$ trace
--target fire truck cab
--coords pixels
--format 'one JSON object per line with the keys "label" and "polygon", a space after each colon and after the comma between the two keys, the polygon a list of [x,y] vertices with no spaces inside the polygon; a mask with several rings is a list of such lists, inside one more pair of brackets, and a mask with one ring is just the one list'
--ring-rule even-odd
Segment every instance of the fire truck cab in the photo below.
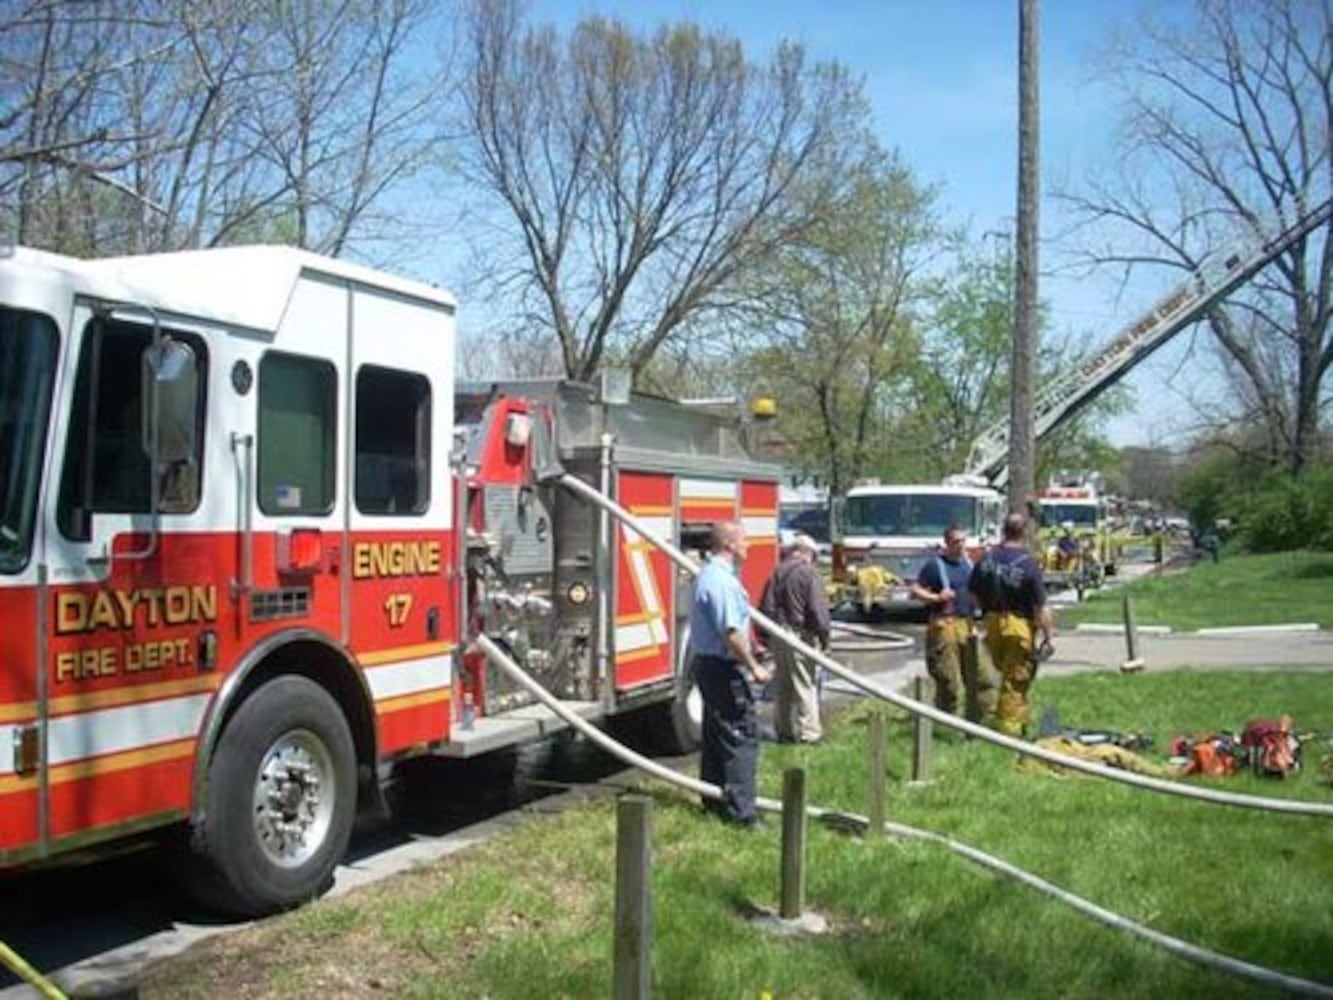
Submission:
{"label": "fire truck cab", "polygon": [[966,529],[968,554],[977,559],[982,548],[997,541],[1003,512],[1001,495],[990,487],[950,483],[934,485],[885,485],[869,482],[855,485],[835,507],[835,529],[833,553],[833,575],[840,602],[858,608],[864,615],[919,610],[924,606],[912,596],[909,587],[926,558],[938,551],[946,529],[955,523]]}
{"label": "fire truck cab", "polygon": [[215,907],[242,915],[270,912],[318,895],[345,851],[357,806],[373,801],[400,761],[424,753],[469,756],[552,732],[559,722],[492,676],[468,639],[484,630],[548,687],[591,718],[642,710],[675,742],[691,739],[687,661],[688,580],[638,535],[558,484],[573,474],[616,500],[669,540],[699,549],[713,520],[744,519],[753,542],[743,581],[756,594],[776,558],[778,469],[753,458],[742,425],[670,402],[564,382],[455,386],[454,299],[436,288],[290,248],[244,247],[85,261],[17,247],[0,259],[0,869],[26,865],[148,832],[178,833],[191,881]]}
{"label": "fire truck cab", "polygon": [[1049,583],[1058,586],[1072,586],[1080,592],[1101,585],[1105,576],[1114,574],[1116,570],[1114,546],[1109,526],[1107,500],[1099,493],[1096,476],[1061,474],[1039,493],[1038,499],[1041,520],[1040,531],[1044,565]]}

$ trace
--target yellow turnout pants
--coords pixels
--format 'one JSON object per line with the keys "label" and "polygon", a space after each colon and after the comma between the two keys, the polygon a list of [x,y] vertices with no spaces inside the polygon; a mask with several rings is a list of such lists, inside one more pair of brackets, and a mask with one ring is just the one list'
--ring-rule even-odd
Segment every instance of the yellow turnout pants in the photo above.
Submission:
{"label": "yellow turnout pants", "polygon": [[1000,731],[1012,735],[1020,735],[1030,720],[1030,708],[1028,694],[1035,672],[1032,660],[1035,644],[1035,630],[1032,622],[1026,618],[1009,612],[992,612],[985,616],[985,642],[996,670],[1000,676],[1000,688],[994,726]]}
{"label": "yellow turnout pants", "polygon": [[935,704],[939,710],[957,714],[959,707],[959,696],[963,694],[965,715],[970,721],[987,722],[996,715],[996,684],[995,675],[968,619],[955,616],[936,616],[928,623],[926,637],[926,656],[927,670],[935,684]]}

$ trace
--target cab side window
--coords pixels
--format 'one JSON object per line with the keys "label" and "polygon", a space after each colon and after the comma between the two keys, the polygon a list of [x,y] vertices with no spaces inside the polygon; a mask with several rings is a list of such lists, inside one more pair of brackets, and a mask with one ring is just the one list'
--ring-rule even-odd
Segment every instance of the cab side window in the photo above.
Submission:
{"label": "cab side window", "polygon": [[270,351],[260,362],[258,384],[258,504],[263,513],[273,516],[327,514],[335,504],[337,387],[335,367],[327,361]]}
{"label": "cab side window", "polygon": [[[151,458],[143,447],[144,398],[141,374],[144,352],[153,342],[153,328],[126,322],[94,320],[85,332],[80,352],[57,515],[60,530],[69,539],[87,541],[91,536],[91,515],[95,513],[149,514],[152,509],[153,472]],[[203,454],[205,394],[200,392],[196,413],[195,454],[186,467],[164,477],[158,508],[162,513],[188,513],[198,508]],[[206,348],[200,338],[171,330],[170,336],[191,346],[199,367],[199,384],[206,385]]]}
{"label": "cab side window", "polygon": [[430,500],[430,450],[431,396],[429,380],[420,374],[364,365],[358,372],[356,381],[355,498],[357,507],[362,513],[384,515],[419,514],[427,510]]}

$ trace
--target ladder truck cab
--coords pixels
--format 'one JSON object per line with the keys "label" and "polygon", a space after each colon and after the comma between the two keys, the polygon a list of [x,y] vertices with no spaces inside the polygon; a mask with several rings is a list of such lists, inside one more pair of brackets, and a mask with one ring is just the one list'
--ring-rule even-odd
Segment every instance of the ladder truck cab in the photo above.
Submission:
{"label": "ladder truck cab", "polygon": [[436,288],[290,248],[243,247],[87,261],[16,247],[0,256],[0,869],[13,869],[151,834],[172,842],[188,880],[212,906],[240,915],[272,912],[318,895],[344,853],[358,807],[374,804],[403,761],[424,754],[467,757],[549,734],[563,724],[530,695],[499,681],[471,641],[484,632],[552,692],[590,719],[632,713],[646,735],[680,750],[697,736],[697,699],[686,670],[690,581],[641,536],[566,484],[576,479],[631,510],[645,529],[698,554],[715,520],[743,520],[752,543],[741,577],[754,597],[776,561],[780,468],[757,460],[737,419],[627,392],[608,377],[600,387],[561,381],[456,386],[454,299]]}
{"label": "ladder truck cab", "polygon": [[969,556],[975,560],[983,548],[998,541],[1003,514],[1003,498],[999,492],[986,486],[948,483],[937,485],[883,485],[870,481],[855,485],[836,506],[833,557],[833,576],[839,602],[852,606],[866,616],[923,610],[924,606],[908,589],[924,560],[939,550],[946,529],[956,522],[967,531]]}
{"label": "ladder truck cab", "polygon": [[1049,581],[1055,585],[1073,586],[1080,590],[1099,586],[1105,576],[1115,572],[1114,548],[1109,526],[1107,500],[1098,492],[1098,476],[1060,475],[1037,495],[1041,518],[1040,531],[1044,566]]}

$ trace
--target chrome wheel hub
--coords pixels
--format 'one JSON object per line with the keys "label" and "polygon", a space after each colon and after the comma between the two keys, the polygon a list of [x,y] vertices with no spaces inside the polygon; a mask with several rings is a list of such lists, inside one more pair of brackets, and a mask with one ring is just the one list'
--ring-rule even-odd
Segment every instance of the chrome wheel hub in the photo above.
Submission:
{"label": "chrome wheel hub", "polygon": [[323,844],[332,821],[336,785],[331,755],[321,739],[307,730],[295,730],[285,734],[270,747],[260,764],[253,796],[253,823],[258,844],[268,860],[281,867],[296,867],[307,861]]}

